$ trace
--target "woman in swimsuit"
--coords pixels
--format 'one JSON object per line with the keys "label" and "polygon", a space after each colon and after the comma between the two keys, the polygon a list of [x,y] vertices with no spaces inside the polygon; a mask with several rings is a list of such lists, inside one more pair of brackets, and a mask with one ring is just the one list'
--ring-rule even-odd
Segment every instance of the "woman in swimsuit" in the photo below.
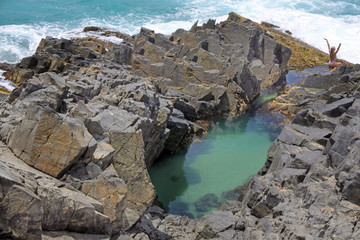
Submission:
{"label": "woman in swimsuit", "polygon": [[326,40],[328,46],[328,50],[330,55],[330,61],[328,63],[329,67],[333,68],[341,65],[343,63],[339,62],[336,62],[337,58],[336,55],[338,52],[340,48],[341,44],[340,42],[339,45],[336,51],[335,52],[335,48],[334,46],[330,48],[330,45],[327,39],[325,37],[324,40]]}

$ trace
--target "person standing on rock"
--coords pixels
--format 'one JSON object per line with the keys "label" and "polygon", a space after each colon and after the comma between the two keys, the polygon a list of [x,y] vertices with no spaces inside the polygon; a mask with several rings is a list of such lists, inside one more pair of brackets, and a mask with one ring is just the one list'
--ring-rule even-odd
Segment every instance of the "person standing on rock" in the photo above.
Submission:
{"label": "person standing on rock", "polygon": [[[343,63],[339,62],[336,62],[337,58],[336,54],[337,54],[340,48],[341,44],[340,42],[337,50],[333,45],[330,49],[330,45],[327,39],[325,37],[324,39],[327,43],[328,49],[330,56],[330,61],[328,63],[329,67],[333,68],[341,65]],[[335,48],[336,50],[335,52]]]}

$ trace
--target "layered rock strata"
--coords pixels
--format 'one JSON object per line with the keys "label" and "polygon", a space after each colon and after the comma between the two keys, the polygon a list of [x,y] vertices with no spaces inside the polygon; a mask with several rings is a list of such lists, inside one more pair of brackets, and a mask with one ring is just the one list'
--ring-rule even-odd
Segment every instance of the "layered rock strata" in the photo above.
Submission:
{"label": "layered rock strata", "polygon": [[195,122],[219,114],[240,114],[248,109],[250,102],[264,89],[283,87],[287,61],[290,56],[290,50],[280,44],[249,20],[239,21],[230,16],[228,20],[216,25],[212,20],[200,27],[195,24],[190,31],[178,30],[169,37],[144,28],[137,36],[118,35],[125,38],[122,44],[102,44],[92,39],[76,41],[47,37],[41,41],[34,55],[24,59],[11,70],[10,77],[18,86],[5,101],[0,102],[0,135],[2,142],[0,148],[2,152],[0,159],[0,207],[1,211],[0,234],[21,239],[50,239],[68,232],[67,236],[81,236],[72,233],[91,233],[100,238],[122,234],[140,220],[155,198],[155,191],[148,174],[147,169],[163,151],[173,152],[186,145],[193,134],[200,134],[206,130]]}

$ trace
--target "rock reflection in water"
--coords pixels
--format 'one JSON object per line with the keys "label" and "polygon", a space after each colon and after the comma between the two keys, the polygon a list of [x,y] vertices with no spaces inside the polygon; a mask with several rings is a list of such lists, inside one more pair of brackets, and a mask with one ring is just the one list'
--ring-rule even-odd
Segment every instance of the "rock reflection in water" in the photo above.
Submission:
{"label": "rock reflection in water", "polygon": [[[153,165],[150,171],[151,178],[153,183],[156,187],[156,191],[160,201],[166,210],[168,210],[169,203],[173,201],[187,189],[188,185],[183,168],[182,167],[184,163],[185,159],[185,154],[182,152],[180,152],[171,156],[165,156]],[[167,159],[165,162],[163,158]],[[184,207],[183,210],[187,210]]]}

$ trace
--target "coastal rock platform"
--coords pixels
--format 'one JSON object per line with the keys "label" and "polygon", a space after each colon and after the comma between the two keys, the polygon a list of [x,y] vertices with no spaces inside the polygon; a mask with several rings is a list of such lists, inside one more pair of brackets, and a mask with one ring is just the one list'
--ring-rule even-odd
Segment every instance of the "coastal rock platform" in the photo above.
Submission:
{"label": "coastal rock platform", "polygon": [[[248,109],[251,102],[265,88],[281,88],[284,84],[286,65],[291,53],[289,49],[278,43],[250,20],[239,23],[230,18],[219,26],[212,20],[200,27],[195,24],[190,31],[178,30],[169,37],[144,28],[136,36],[118,35],[124,38],[122,44],[102,44],[89,38],[74,41],[49,37],[42,39],[34,55],[23,59],[7,75],[18,86],[1,105],[0,113],[2,148],[7,153],[1,154],[1,190],[0,207],[3,211],[0,228],[3,233],[21,239],[39,239],[44,232],[62,231],[116,236],[126,231],[139,221],[155,199],[155,191],[147,170],[162,151],[173,152],[187,146],[193,135],[200,135],[206,130],[195,122],[214,116],[228,114],[240,115]],[[272,71],[272,75],[256,74],[259,67]]]}
{"label": "coastal rock platform", "polygon": [[[226,21],[216,24],[213,19],[200,26],[195,25],[188,31],[180,29],[168,37],[143,27],[138,35],[116,34],[124,40],[121,44],[107,44],[87,38],[79,41],[47,37],[42,39],[34,55],[25,58],[7,74],[17,86],[5,101],[0,102],[0,209],[0,237],[22,239],[246,239],[275,239],[360,238],[359,212],[359,134],[360,118],[359,82],[360,66],[342,67],[332,77],[319,75],[303,81],[303,88],[319,88],[313,84],[322,81],[330,84],[304,100],[290,124],[286,126],[269,150],[266,165],[247,183],[239,200],[226,202],[216,211],[199,219],[165,214],[162,209],[153,205],[156,194],[147,170],[161,153],[186,148],[194,135],[200,135],[207,130],[198,123],[211,117],[226,114],[241,115],[248,109],[252,101],[263,91],[283,90],[291,50],[278,42],[267,32],[252,21],[231,13]],[[101,31],[100,27],[86,30]]]}

